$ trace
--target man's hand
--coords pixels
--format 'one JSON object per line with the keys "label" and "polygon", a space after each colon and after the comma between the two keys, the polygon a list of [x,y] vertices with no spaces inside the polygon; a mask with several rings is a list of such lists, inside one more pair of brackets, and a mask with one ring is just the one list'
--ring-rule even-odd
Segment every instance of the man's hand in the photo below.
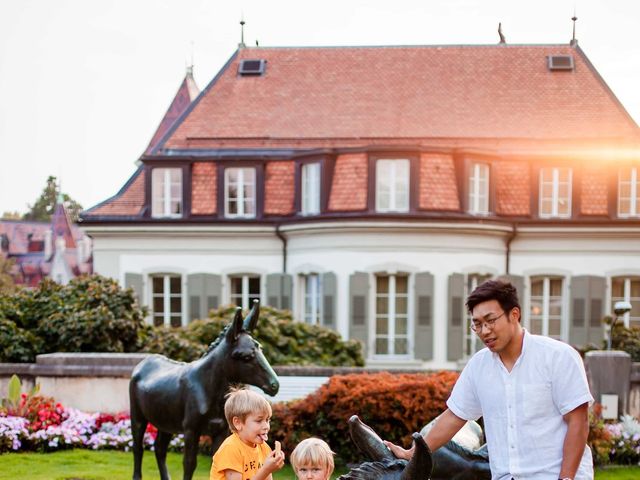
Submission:
{"label": "man's hand", "polygon": [[384,440],[383,442],[396,457],[402,459],[410,460],[414,453],[415,447],[413,446],[409,449],[405,449],[388,441]]}

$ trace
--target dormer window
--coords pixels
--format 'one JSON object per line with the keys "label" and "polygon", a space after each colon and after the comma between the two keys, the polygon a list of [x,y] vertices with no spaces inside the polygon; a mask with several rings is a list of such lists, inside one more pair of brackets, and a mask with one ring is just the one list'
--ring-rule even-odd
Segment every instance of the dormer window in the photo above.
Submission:
{"label": "dormer window", "polygon": [[321,170],[320,163],[316,162],[317,163],[309,163],[302,165],[301,172],[301,215],[316,215],[320,213],[320,172]]}
{"label": "dormer window", "polygon": [[540,188],[539,193],[540,199],[539,212],[540,218],[569,218],[571,215],[571,210],[572,172],[570,168],[544,168],[540,170]]}
{"label": "dormer window", "polygon": [[225,168],[225,185],[224,189],[225,195],[225,218],[254,218],[256,215],[256,172],[255,168]]}
{"label": "dormer window", "polygon": [[469,180],[469,200],[468,209],[469,213],[476,215],[485,215],[489,213],[489,165],[480,163],[473,163],[471,166]]}
{"label": "dormer window", "polygon": [[636,217],[640,216],[640,179],[638,175],[638,168],[633,167],[619,170],[618,193],[618,216],[624,218]]}
{"label": "dormer window", "polygon": [[376,212],[409,212],[409,181],[410,161],[407,159],[381,159],[376,161]]}
{"label": "dormer window", "polygon": [[182,184],[182,169],[178,168],[154,168],[152,172],[152,183],[151,187],[152,203],[152,217],[157,218],[178,218],[182,217],[183,209],[182,205],[183,201]]}

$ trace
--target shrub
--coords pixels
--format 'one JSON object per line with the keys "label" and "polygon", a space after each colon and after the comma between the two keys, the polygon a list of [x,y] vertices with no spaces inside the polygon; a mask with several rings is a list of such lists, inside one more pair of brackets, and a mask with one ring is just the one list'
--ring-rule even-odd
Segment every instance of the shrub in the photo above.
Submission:
{"label": "shrub", "polygon": [[[612,343],[612,349],[625,351],[630,354],[633,362],[640,362],[640,327],[635,326],[628,328],[619,323],[613,328]],[[606,340],[605,344],[604,348],[606,348]]]}
{"label": "shrub", "polygon": [[612,434],[605,428],[605,424],[602,418],[602,405],[595,403],[589,413],[589,427],[588,444],[592,452],[594,463],[596,465],[603,465],[609,463],[609,457],[613,444]]}
{"label": "shrub", "polygon": [[314,393],[301,400],[275,404],[272,422],[273,438],[282,441],[284,449],[291,451],[299,441],[311,436],[317,436],[327,441],[343,462],[357,461],[355,449],[349,437],[347,420],[354,414],[358,415],[364,423],[368,424],[384,439],[409,446],[411,433],[416,432],[446,409],[445,403],[458,376],[456,372],[442,372],[431,374],[396,374],[385,372],[374,374],[336,375]]}
{"label": "shrub", "polygon": [[4,318],[0,318],[0,362],[20,363],[33,362],[36,354],[42,350],[43,344],[42,340],[30,332],[17,326],[15,322]]}

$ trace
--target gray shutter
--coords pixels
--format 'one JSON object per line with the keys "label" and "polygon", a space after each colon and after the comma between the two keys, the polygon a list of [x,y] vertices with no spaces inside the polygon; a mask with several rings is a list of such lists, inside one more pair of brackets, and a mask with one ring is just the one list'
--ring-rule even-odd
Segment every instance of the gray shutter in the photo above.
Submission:
{"label": "gray shutter", "polygon": [[[502,275],[498,277],[501,280],[509,282],[516,288],[520,305],[522,310],[525,296],[525,284],[523,276],[513,275]],[[523,316],[523,312],[521,312],[521,316]]]}
{"label": "gray shutter", "polygon": [[142,274],[134,273],[125,273],[125,288],[132,288],[139,305],[144,305],[143,298],[143,278]]}
{"label": "gray shutter", "polygon": [[601,343],[604,338],[604,329],[602,323],[604,312],[604,304],[606,283],[604,277],[586,276],[575,276],[571,278],[571,311],[569,325],[569,344],[582,347],[591,343],[601,348]]}
{"label": "gray shutter", "polygon": [[416,312],[414,326],[414,357],[424,360],[431,360],[433,357],[433,300],[434,278],[432,274],[428,272],[420,272],[415,275],[415,308]]}
{"label": "gray shutter", "polygon": [[266,275],[267,295],[268,305],[274,308],[289,310],[291,309],[292,287],[292,278],[290,274],[274,273]]}
{"label": "gray shutter", "polygon": [[220,303],[221,291],[221,279],[220,275],[208,274],[201,273],[199,274],[191,274],[187,276],[187,291],[189,299],[189,315],[190,321],[207,318],[210,309],[218,308]]}
{"label": "gray shutter", "polygon": [[336,312],[337,290],[337,278],[335,273],[331,272],[327,272],[322,275],[321,285],[322,291],[322,325],[334,329],[336,328]]}
{"label": "gray shutter", "polygon": [[464,312],[464,274],[453,273],[449,276],[448,283],[448,317],[447,348],[447,359],[450,361],[457,361],[463,357]]}
{"label": "gray shutter", "polygon": [[364,357],[367,358],[368,342],[368,312],[369,274],[362,272],[357,272],[349,276],[349,283],[350,300],[349,305],[349,315],[350,321],[349,338],[361,341],[363,345],[363,349]]}
{"label": "gray shutter", "polygon": [[587,329],[587,343],[596,345],[598,348],[602,348],[602,342],[604,339],[604,327],[602,320],[604,316],[606,292],[606,280],[604,277],[590,276],[589,280],[590,286],[590,292],[589,311],[586,317],[588,322]]}
{"label": "gray shutter", "polygon": [[589,276],[575,276],[571,278],[570,291],[570,304],[569,327],[569,341],[570,345],[583,346],[587,344],[587,311],[589,307]]}

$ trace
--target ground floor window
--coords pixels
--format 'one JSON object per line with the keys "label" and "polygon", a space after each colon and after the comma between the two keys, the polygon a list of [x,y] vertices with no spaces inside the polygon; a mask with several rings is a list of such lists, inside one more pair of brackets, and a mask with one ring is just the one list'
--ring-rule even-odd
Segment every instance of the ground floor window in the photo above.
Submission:
{"label": "ground floor window", "polygon": [[635,326],[640,327],[640,277],[616,277],[612,279],[612,286],[611,311],[613,312],[615,303],[619,301],[625,301],[630,302],[632,307],[631,311],[623,316],[619,320],[624,320],[624,325],[627,327]]}
{"label": "ground floor window", "polygon": [[237,275],[230,277],[230,302],[245,309],[250,309],[254,299],[260,300],[260,277],[256,275]]}
{"label": "ground floor window", "polygon": [[165,275],[151,275],[152,293],[152,308],[153,324],[156,326],[167,326],[178,327],[182,326],[182,280],[180,275],[163,274]]}
{"label": "ground floor window", "polygon": [[[465,309],[466,326],[464,330],[464,339],[463,350],[465,358],[469,358],[475,354],[478,348],[482,346],[480,341],[478,340],[478,336],[471,328],[472,322],[472,318],[470,313],[466,311],[466,306]],[[475,290],[475,288],[487,280],[491,278],[491,275],[485,274],[468,274],[467,276],[465,298]]]}
{"label": "ground floor window", "polygon": [[300,277],[303,294],[302,297],[302,310],[304,321],[309,324],[320,324],[322,317],[322,303],[321,282],[320,275],[313,272],[312,274],[302,275]]}
{"label": "ground floor window", "polygon": [[563,279],[556,277],[533,277],[531,283],[529,329],[531,333],[548,336],[562,340],[563,298]]}
{"label": "ground floor window", "polygon": [[407,355],[409,351],[408,299],[408,275],[404,274],[387,275],[381,274],[376,276],[375,319],[375,355]]}

